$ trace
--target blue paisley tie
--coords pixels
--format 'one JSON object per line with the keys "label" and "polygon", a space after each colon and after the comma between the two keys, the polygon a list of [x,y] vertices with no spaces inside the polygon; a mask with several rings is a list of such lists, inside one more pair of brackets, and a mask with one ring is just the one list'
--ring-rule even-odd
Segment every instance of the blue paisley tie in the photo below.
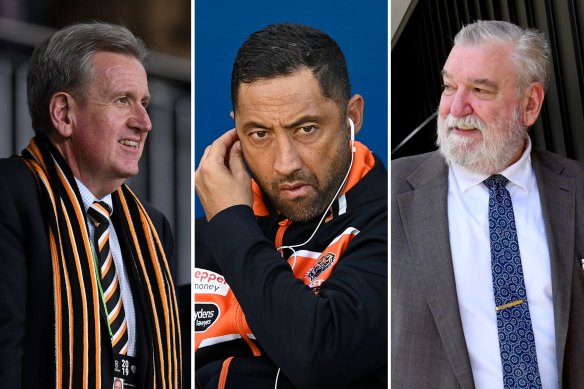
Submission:
{"label": "blue paisley tie", "polygon": [[542,388],[538,367],[535,344],[525,287],[511,197],[508,191],[505,187],[509,180],[501,175],[494,175],[483,181],[489,191],[489,227],[493,284],[496,309],[499,342],[503,372],[504,388]]}

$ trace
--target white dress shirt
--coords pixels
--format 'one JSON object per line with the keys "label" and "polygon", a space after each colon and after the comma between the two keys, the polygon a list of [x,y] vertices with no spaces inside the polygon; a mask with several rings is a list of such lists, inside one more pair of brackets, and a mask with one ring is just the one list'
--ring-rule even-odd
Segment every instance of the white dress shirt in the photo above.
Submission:
{"label": "white dress shirt", "polygon": [[[493,292],[488,219],[488,204],[489,196],[487,187],[482,183],[488,176],[469,172],[453,165],[449,170],[448,211],[450,241],[460,313],[475,383],[477,389],[503,388],[502,364],[500,357],[494,296]],[[534,332],[538,364],[543,388],[558,389],[558,377],[555,344],[555,334],[549,250],[536,178],[530,162],[531,142],[528,141],[527,147],[519,161],[499,173],[509,180],[507,187],[512,199],[528,302]]]}
{"label": "white dress shirt", "polygon": [[[136,320],[132,292],[126,269],[124,265],[121,251],[119,241],[116,234],[115,229],[112,222],[109,227],[110,234],[109,243],[119,282],[125,316],[127,322],[128,344],[128,356],[135,356],[136,342]],[[103,201],[113,208],[111,195],[107,195],[101,199],[97,199],[76,177],[76,181],[83,201],[83,204],[87,215],[87,211],[94,201]],[[89,230],[89,235],[90,241],[93,245],[95,227],[88,217],[87,223]]]}

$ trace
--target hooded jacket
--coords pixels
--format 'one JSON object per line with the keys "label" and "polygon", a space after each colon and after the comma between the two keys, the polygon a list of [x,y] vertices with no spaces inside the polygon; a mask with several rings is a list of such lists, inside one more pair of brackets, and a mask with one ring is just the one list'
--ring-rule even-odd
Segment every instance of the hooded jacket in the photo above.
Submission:
{"label": "hooded jacket", "polygon": [[253,181],[254,207],[234,206],[220,212],[208,223],[203,219],[196,220],[194,285],[195,295],[195,372],[197,387],[273,388],[277,380],[277,388],[294,387],[302,388],[343,387],[376,388],[387,386],[387,270],[388,266],[387,221],[387,172],[382,162],[360,143],[355,142],[357,149],[347,183],[314,236],[305,244],[293,250],[279,247],[298,245],[308,240],[318,225],[321,216],[307,222],[294,222],[270,211],[257,184]]}

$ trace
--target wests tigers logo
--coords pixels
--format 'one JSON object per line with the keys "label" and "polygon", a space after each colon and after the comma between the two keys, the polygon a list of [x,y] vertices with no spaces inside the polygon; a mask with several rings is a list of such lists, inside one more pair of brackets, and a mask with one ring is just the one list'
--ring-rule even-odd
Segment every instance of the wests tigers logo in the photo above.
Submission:
{"label": "wests tigers logo", "polygon": [[336,255],[330,252],[329,252],[319,258],[317,262],[307,273],[305,277],[309,278],[313,283],[315,280],[319,276],[327,269],[332,265],[336,257]]}

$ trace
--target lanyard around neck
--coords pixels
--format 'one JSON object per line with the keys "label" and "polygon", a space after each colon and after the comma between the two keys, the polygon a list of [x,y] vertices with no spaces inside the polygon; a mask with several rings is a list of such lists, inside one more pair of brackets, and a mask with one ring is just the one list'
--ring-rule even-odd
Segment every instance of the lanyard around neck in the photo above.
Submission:
{"label": "lanyard around neck", "polygon": [[[92,256],[94,263],[95,273],[101,299],[102,303],[106,316],[106,322],[108,330],[110,337],[114,337],[113,336],[112,330],[108,319],[109,315],[101,281],[100,271],[100,267],[97,258],[97,256],[94,245],[94,242],[90,238],[90,244]],[[94,234],[95,236],[95,229]]]}

